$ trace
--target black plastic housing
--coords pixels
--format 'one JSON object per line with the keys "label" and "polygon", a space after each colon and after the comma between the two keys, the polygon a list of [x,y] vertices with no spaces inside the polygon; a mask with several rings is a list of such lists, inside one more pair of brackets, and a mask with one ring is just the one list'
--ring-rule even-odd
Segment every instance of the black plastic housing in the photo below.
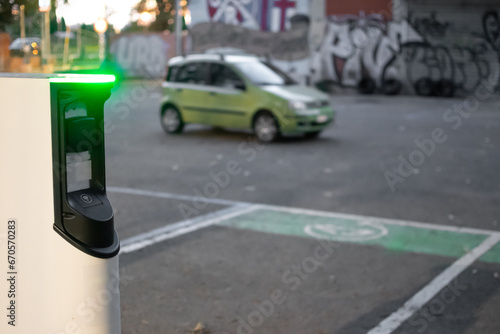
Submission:
{"label": "black plastic housing", "polygon": [[[100,258],[109,258],[118,254],[120,247],[119,239],[114,227],[114,219],[113,210],[106,194],[106,189],[104,135],[104,104],[111,94],[112,83],[52,82],[50,86],[51,96],[52,136],[55,223],[54,228],[64,239],[85,253]],[[67,167],[66,154],[82,152],[90,151],[91,161],[91,176],[88,187],[74,191],[68,192]],[[84,105],[86,110],[86,115],[67,118],[67,109],[74,104]]]}

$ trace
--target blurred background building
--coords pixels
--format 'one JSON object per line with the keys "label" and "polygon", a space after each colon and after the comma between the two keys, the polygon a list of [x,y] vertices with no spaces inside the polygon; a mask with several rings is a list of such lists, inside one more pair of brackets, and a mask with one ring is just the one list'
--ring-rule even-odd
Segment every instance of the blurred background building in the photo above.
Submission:
{"label": "blurred background building", "polygon": [[[264,57],[302,83],[314,84],[326,90],[339,89],[357,89],[360,93],[410,94],[448,96],[471,93],[486,79],[493,88],[498,86],[500,75],[500,9],[497,0],[465,0],[458,2],[451,0],[361,0],[348,2],[332,0],[164,0],[94,1],[72,0],[48,1],[48,10],[44,13],[39,12],[44,1],[22,1],[0,0],[1,16],[0,33],[0,71],[91,71],[101,68],[120,69],[124,77],[164,78],[168,60],[175,55],[204,52],[255,54]],[[39,38],[42,45],[19,43],[21,50],[13,50],[12,45],[15,38]],[[97,20],[106,20],[106,31],[97,32],[96,25]]]}

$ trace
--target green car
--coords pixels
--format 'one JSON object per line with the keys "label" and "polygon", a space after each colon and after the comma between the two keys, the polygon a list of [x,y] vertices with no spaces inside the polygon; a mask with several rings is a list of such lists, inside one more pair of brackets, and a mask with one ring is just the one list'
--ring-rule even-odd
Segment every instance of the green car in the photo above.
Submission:
{"label": "green car", "polygon": [[256,57],[250,56],[228,56],[206,54],[171,58],[166,81],[162,83],[161,124],[167,133],[176,134],[181,133],[185,125],[191,123],[205,124],[220,127],[240,129],[252,129],[259,140],[263,142],[270,142],[283,134],[304,134],[313,138],[334,121],[335,114],[330,105],[328,96],[314,88],[298,85],[284,73],[272,65]]}

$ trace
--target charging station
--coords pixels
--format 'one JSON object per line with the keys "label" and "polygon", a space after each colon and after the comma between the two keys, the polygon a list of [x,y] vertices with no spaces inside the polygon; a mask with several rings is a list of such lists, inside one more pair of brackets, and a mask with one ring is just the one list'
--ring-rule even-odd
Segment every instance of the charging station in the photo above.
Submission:
{"label": "charging station", "polygon": [[113,222],[113,211],[106,194],[104,135],[104,105],[110,96],[115,77],[107,75],[0,74],[0,311],[0,334],[121,334],[118,263],[119,241]]}

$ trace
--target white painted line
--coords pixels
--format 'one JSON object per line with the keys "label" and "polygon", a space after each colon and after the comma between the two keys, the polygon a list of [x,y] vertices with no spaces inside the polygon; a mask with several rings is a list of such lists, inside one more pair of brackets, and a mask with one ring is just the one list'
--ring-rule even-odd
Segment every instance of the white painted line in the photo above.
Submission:
{"label": "white painted line", "polygon": [[487,235],[499,234],[500,232],[496,231],[457,226],[418,222],[358,215],[298,208],[270,205],[221,199],[211,198],[205,198],[201,199],[195,196],[181,195],[171,193],[133,189],[129,188],[113,187],[108,187],[107,190],[111,192],[124,194],[139,195],[160,198],[173,199],[187,201],[197,201],[220,205],[252,205],[257,206],[261,209],[265,209],[292,213],[327,217],[360,220],[371,220],[385,224],[404,226],[433,230],[447,231],[459,233],[465,233]]}
{"label": "white painted line", "polygon": [[381,322],[378,326],[369,331],[367,334],[389,334],[396,330],[400,325],[411,317],[414,313],[420,309],[427,303],[440,291],[444,288],[463,271],[488,251],[500,241],[500,235],[496,234],[490,236],[477,247],[457,260],[449,267],[418,292],[399,309]]}
{"label": "white painted line", "polygon": [[158,198],[173,199],[186,201],[206,203],[222,205],[231,205],[229,206],[238,205],[248,205],[252,203],[241,202],[229,200],[213,198],[201,198],[197,196],[183,195],[174,194],[170,193],[153,191],[133,189],[129,188],[113,187],[107,187],[107,191],[117,193],[125,194],[138,195]]}
{"label": "white painted line", "polygon": [[171,239],[216,224],[220,222],[255,210],[256,206],[242,205],[234,206],[211,213],[162,227],[133,237],[126,239],[121,242],[121,247],[120,254],[127,254],[147,247],[168,239]]}

